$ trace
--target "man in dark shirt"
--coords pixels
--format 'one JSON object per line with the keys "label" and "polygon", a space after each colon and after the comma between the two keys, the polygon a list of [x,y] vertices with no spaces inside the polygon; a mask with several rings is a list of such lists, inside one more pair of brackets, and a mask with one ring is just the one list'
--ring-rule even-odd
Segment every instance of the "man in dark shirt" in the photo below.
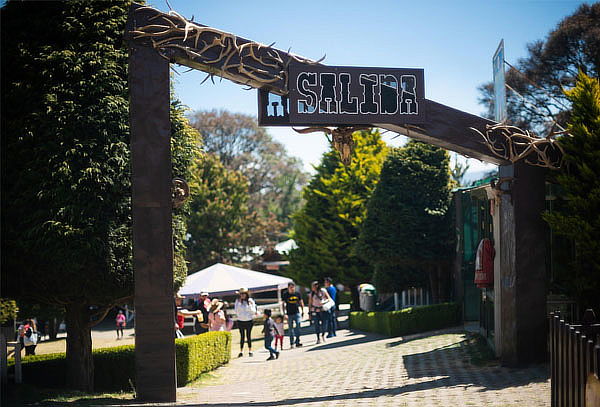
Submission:
{"label": "man in dark shirt", "polygon": [[304,304],[300,293],[296,292],[296,286],[292,281],[288,285],[288,290],[282,296],[284,309],[288,317],[288,327],[290,339],[290,348],[303,346],[300,342],[300,328],[302,317],[304,313]]}
{"label": "man in dark shirt", "polygon": [[335,304],[328,312],[329,313],[328,318],[329,323],[328,324],[328,333],[327,338],[331,337],[336,336],[337,320],[336,310],[337,306],[337,290],[335,286],[333,286],[331,277],[327,277],[324,281],[325,287],[329,295]]}

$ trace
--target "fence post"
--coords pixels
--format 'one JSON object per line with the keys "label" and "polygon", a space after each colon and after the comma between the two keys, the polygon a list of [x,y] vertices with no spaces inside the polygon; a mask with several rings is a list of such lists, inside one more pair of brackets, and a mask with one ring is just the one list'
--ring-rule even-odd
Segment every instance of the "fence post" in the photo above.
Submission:
{"label": "fence post", "polygon": [[574,396],[573,401],[573,405],[577,407],[586,407],[582,405],[581,383],[585,381],[581,374],[581,367],[580,361],[581,355],[579,346],[581,337],[581,331],[572,328],[573,352],[573,373],[574,381],[573,388]]}
{"label": "fence post", "polygon": [[7,343],[6,338],[4,334],[0,333],[0,367],[1,385],[6,387],[7,381]]}
{"label": "fence post", "polygon": [[22,382],[22,374],[21,353],[21,345],[19,341],[17,341],[15,345],[15,353],[14,357],[15,361],[15,371],[14,376],[16,385],[17,384],[21,384]]}
{"label": "fence post", "polygon": [[567,356],[566,351],[567,347],[566,340],[566,326],[565,321],[561,318],[559,327],[560,335],[560,362],[561,360],[559,375],[559,407],[565,407],[568,405],[567,394],[566,387],[567,389],[567,371],[566,364]]}

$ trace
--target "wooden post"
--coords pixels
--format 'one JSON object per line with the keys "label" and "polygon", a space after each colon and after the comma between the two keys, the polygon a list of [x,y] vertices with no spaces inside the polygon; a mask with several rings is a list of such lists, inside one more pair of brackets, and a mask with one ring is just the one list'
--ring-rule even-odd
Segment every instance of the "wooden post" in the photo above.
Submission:
{"label": "wooden post", "polygon": [[2,333],[0,333],[0,369],[1,385],[6,389],[7,379],[7,343],[5,335]]}
{"label": "wooden post", "polygon": [[152,48],[130,43],[129,61],[130,117],[133,227],[133,264],[135,276],[135,290],[136,328],[135,345],[136,391],[139,401],[176,402],[176,386],[174,330],[174,305],[172,225],[170,127],[170,112],[169,63]]}
{"label": "wooden post", "polygon": [[22,373],[21,352],[21,345],[19,341],[17,341],[14,346],[15,352],[14,356],[15,362],[14,379],[16,384],[21,384],[22,382]]}
{"label": "wooden post", "polygon": [[511,366],[543,361],[546,357],[546,289],[545,248],[544,243],[546,226],[541,216],[545,206],[545,169],[519,162],[513,165],[499,167],[499,178],[509,177],[513,179],[511,186],[504,183],[502,187],[500,210],[500,287],[495,288],[501,290],[501,358],[503,364]]}

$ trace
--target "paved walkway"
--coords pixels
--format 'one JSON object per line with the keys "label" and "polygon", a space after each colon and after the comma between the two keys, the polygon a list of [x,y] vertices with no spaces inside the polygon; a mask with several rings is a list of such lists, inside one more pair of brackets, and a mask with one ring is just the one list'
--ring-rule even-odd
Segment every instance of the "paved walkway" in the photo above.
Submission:
{"label": "paved walkway", "polygon": [[279,360],[266,362],[267,353],[263,350],[255,352],[254,358],[243,357],[212,373],[212,377],[177,391],[180,404],[222,407],[229,406],[387,406],[425,407],[499,406],[549,406],[550,387],[546,367],[538,366],[521,369],[508,369],[497,366],[476,367],[470,364],[470,349],[465,344],[465,335],[455,330],[442,331],[422,337],[386,338],[377,335],[340,330],[337,337],[317,346],[314,335],[304,336],[304,348],[283,351]]}

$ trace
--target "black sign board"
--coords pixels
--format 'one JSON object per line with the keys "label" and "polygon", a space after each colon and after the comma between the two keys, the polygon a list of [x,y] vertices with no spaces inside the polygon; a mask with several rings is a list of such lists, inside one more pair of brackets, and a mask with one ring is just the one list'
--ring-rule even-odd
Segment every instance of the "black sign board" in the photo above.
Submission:
{"label": "black sign board", "polygon": [[290,123],[339,125],[346,125],[390,123],[397,124],[420,123],[425,122],[424,101],[424,74],[422,69],[343,67],[335,67],[320,65],[292,64],[289,68],[288,77],[289,119]]}

